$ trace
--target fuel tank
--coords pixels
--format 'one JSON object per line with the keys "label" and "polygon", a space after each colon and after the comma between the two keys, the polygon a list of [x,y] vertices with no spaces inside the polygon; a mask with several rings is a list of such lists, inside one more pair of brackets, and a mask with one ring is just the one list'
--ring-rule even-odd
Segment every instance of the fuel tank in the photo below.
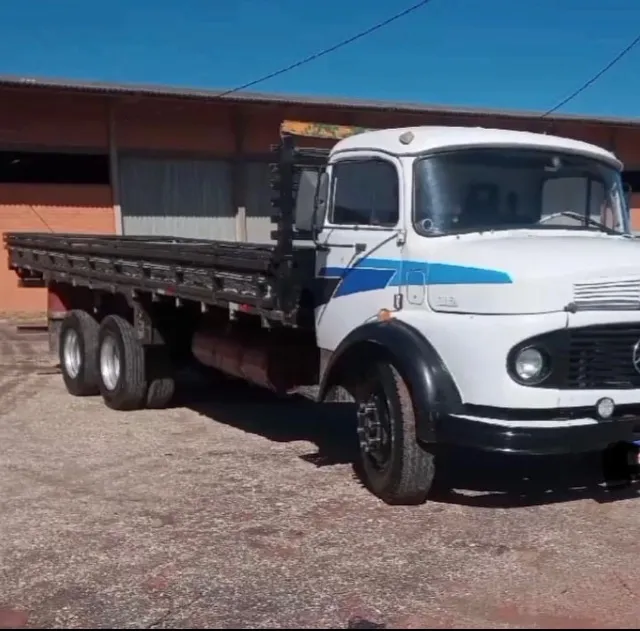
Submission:
{"label": "fuel tank", "polygon": [[301,385],[309,385],[317,382],[318,362],[317,348],[306,339],[293,336],[279,335],[269,331],[235,330],[219,331],[203,328],[197,330],[193,335],[191,349],[194,356],[200,363],[229,375],[283,394]]}

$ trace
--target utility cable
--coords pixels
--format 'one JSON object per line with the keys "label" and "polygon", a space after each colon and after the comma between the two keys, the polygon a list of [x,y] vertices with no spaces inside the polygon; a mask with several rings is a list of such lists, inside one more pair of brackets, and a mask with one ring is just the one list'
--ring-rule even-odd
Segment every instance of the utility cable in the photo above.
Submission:
{"label": "utility cable", "polygon": [[567,104],[592,85],[624,57],[633,50],[633,49],[640,41],[640,35],[639,33],[629,45],[628,45],[613,58],[609,63],[572,93],[543,114],[540,118],[545,118]]}
{"label": "utility cable", "polygon": [[316,60],[365,37],[410,14],[425,6],[431,2],[431,0],[422,0],[413,5],[383,21],[378,23],[371,27],[332,46],[310,55],[278,70],[232,89],[228,90],[216,95],[217,98],[225,97],[286,73],[292,70]]}

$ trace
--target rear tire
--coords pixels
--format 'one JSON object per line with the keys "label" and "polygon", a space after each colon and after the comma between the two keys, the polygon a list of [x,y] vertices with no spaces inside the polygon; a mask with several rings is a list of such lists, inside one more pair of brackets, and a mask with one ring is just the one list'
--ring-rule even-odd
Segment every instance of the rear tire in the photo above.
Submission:
{"label": "rear tire", "polygon": [[147,350],[146,363],[148,372],[147,376],[148,384],[148,389],[146,397],[146,407],[150,409],[164,409],[170,404],[174,396],[176,387],[174,372],[174,368],[171,359],[170,354],[165,347],[152,347]]}
{"label": "rear tire", "polygon": [[417,441],[415,412],[410,392],[405,381],[394,366],[382,360],[374,363],[357,385],[352,388],[358,408],[359,459],[355,467],[360,478],[369,490],[385,502],[394,505],[414,505],[424,503],[431,489],[435,475],[435,455]]}
{"label": "rear tire", "polygon": [[96,360],[98,367],[100,392],[107,406],[115,410],[133,410],[145,407],[148,390],[145,366],[145,354],[144,347],[137,338],[133,326],[120,316],[112,315],[104,319],[100,327],[98,347]]}
{"label": "rear tire", "polygon": [[99,324],[90,314],[82,310],[72,310],[63,320],[60,327],[58,350],[59,364],[67,391],[74,396],[93,396],[99,394],[99,378],[96,357],[98,341]]}

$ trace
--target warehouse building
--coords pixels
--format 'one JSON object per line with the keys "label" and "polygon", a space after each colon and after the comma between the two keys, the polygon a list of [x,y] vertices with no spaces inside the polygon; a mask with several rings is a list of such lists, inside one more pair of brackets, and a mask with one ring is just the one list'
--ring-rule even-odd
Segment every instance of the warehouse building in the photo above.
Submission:
{"label": "warehouse building", "polygon": [[[374,127],[435,124],[495,127],[555,133],[592,142],[615,151],[627,165],[626,178],[636,193],[631,205],[639,207],[633,222],[640,231],[640,120],[557,115],[541,121],[538,113],[429,106],[420,104],[314,98],[242,92],[221,97],[214,91],[0,77],[0,232],[19,230],[63,232],[167,235],[235,240],[268,241],[271,230],[268,177],[269,147],[277,141],[280,122],[285,119]],[[44,290],[18,287],[15,275],[2,266],[0,270],[0,313],[40,313],[46,309]]]}

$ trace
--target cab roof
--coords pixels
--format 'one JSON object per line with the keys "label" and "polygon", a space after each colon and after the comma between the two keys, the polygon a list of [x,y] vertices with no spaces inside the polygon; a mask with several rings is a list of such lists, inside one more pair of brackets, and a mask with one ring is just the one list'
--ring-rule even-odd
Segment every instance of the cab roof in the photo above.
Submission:
{"label": "cab roof", "polygon": [[432,126],[419,126],[399,128],[362,131],[338,141],[331,150],[331,155],[349,151],[366,149],[382,151],[396,156],[409,156],[447,149],[479,147],[499,147],[503,146],[523,148],[549,149],[582,155],[602,160],[618,169],[622,169],[622,163],[613,153],[599,146],[573,139],[551,135],[522,131],[476,127]]}

